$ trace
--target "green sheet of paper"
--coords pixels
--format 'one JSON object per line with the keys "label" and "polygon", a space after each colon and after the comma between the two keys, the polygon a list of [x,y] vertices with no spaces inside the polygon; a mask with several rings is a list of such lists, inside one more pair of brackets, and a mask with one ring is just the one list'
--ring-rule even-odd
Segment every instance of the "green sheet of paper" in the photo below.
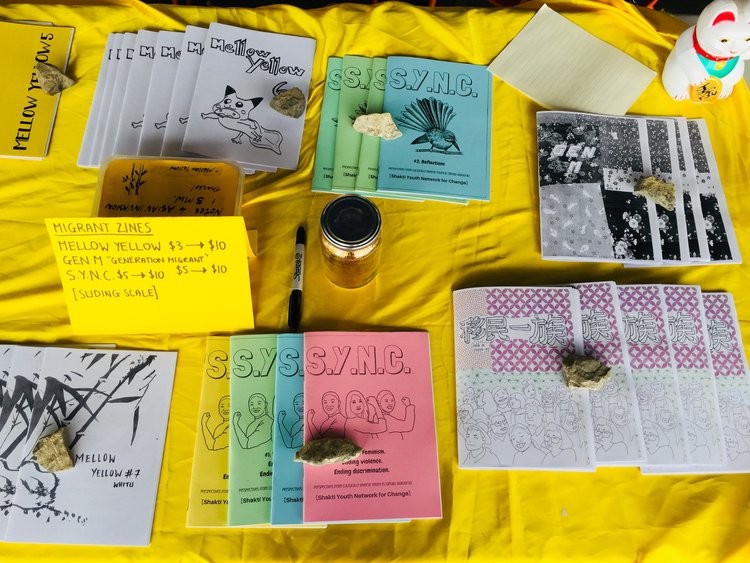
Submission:
{"label": "green sheet of paper", "polygon": [[[367,135],[362,135],[359,157],[359,168],[355,184],[356,190],[375,192],[377,184],[380,138]],[[372,60],[372,76],[367,101],[367,114],[382,113],[385,90],[386,72],[386,58],[377,57]]]}

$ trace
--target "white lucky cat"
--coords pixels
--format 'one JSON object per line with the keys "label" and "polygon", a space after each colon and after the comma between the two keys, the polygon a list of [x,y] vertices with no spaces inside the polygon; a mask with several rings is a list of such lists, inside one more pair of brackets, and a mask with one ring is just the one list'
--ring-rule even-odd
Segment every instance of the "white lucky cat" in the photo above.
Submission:
{"label": "white lucky cat", "polygon": [[709,101],[718,98],[725,98],[730,95],[736,83],[743,77],[744,67],[744,59],[750,58],[750,1],[738,2],[730,0],[713,0],[699,15],[696,25],[689,28],[679,36],[675,46],[667,58],[662,76],[663,85],[671,97],[677,100]]}

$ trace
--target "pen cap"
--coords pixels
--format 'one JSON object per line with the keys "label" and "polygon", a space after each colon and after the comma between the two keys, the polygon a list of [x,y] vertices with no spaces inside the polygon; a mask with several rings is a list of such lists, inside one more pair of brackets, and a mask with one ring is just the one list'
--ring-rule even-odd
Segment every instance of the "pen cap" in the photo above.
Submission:
{"label": "pen cap", "polygon": [[347,288],[360,287],[370,282],[376,275],[380,252],[381,216],[376,206],[368,199],[352,194],[334,199],[325,206],[321,218],[321,234],[322,250],[327,277],[337,285]]}

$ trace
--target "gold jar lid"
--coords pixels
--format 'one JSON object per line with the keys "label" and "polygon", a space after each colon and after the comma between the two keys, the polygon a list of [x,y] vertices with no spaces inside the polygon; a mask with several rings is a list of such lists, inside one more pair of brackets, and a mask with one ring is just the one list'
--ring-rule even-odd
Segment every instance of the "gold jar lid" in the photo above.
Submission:
{"label": "gold jar lid", "polygon": [[381,227],[381,217],[377,208],[369,199],[354,195],[346,195],[333,200],[326,205],[321,216],[321,229],[324,236],[332,245],[345,250],[355,250],[366,247],[374,242],[379,235]]}

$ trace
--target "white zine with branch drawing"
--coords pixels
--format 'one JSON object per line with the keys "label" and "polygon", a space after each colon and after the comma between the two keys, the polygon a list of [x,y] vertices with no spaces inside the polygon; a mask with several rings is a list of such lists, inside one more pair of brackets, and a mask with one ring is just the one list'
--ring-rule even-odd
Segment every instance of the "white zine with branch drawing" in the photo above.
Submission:
{"label": "white zine with branch drawing", "polygon": [[176,358],[174,352],[110,351],[50,348],[45,353],[33,407],[26,417],[29,434],[44,437],[62,427],[75,464],[72,469],[52,473],[40,467],[32,457],[28,457],[20,464],[13,504],[9,509],[6,541],[18,542],[106,545],[147,545],[150,540],[156,492],[160,473]]}
{"label": "white zine with branch drawing", "polygon": [[274,167],[288,169],[297,169],[305,114],[297,118],[283,115],[271,108],[270,103],[274,96],[283,91],[298,87],[307,101],[315,47],[315,39],[251,30],[212,22],[208,31],[182,149],[187,152],[218,158],[235,160],[250,168]]}

